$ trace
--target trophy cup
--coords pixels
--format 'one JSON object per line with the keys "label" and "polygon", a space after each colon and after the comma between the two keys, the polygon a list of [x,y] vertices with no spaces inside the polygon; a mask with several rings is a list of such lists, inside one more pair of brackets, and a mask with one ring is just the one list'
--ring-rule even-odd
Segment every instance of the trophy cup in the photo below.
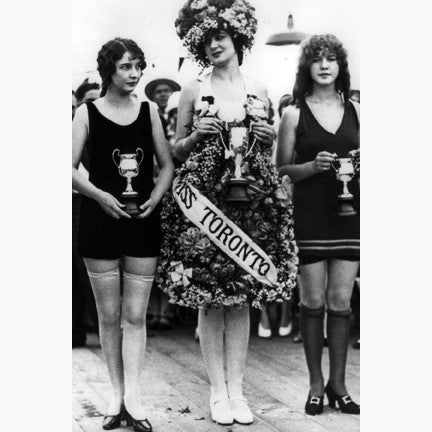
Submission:
{"label": "trophy cup", "polygon": [[336,214],[339,216],[351,216],[357,214],[353,206],[354,196],[349,192],[348,187],[348,182],[351,181],[355,174],[355,172],[352,158],[339,158],[331,164],[336,173],[336,179],[343,182],[343,189],[342,193],[338,195],[338,208]]}
{"label": "trophy cup", "polygon": [[134,217],[140,213],[138,206],[138,192],[134,191],[132,187],[132,179],[138,175],[139,171],[139,165],[142,163],[144,154],[141,148],[138,147],[135,154],[120,154],[120,149],[115,149],[112,154],[114,164],[118,167],[119,173],[121,176],[126,178],[127,182],[126,190],[120,194],[124,204],[126,205],[125,212]]}
{"label": "trophy cup", "polygon": [[248,181],[242,177],[241,170],[241,166],[243,162],[243,154],[248,146],[248,129],[243,126],[231,126],[229,132],[229,139],[230,149],[233,153],[234,163],[235,167],[234,171],[234,175],[227,183],[229,190],[225,201],[235,204],[240,204],[249,202],[250,200],[246,192],[248,184]]}

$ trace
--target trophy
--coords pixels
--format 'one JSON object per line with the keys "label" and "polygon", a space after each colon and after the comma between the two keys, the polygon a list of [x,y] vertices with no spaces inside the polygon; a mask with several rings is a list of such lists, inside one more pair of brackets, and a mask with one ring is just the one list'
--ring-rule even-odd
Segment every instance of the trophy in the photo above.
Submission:
{"label": "trophy", "polygon": [[353,206],[354,196],[349,192],[348,187],[348,182],[352,180],[355,174],[354,166],[352,158],[338,158],[331,164],[335,171],[337,180],[343,182],[343,189],[342,193],[338,195],[338,209],[336,213],[339,216],[351,216],[357,214]]}
{"label": "trophy", "polygon": [[139,171],[139,166],[143,160],[144,154],[141,148],[138,147],[135,154],[120,154],[120,149],[115,149],[112,154],[114,164],[118,167],[119,173],[121,176],[126,178],[127,182],[126,190],[120,194],[124,204],[126,205],[125,212],[134,217],[140,213],[138,206],[138,192],[134,191],[132,187],[132,179],[138,175]]}
{"label": "trophy", "polygon": [[243,155],[248,147],[249,134],[248,133],[248,128],[241,126],[231,126],[229,130],[229,139],[230,153],[234,159],[234,175],[227,183],[229,190],[225,201],[237,204],[248,203],[250,200],[246,192],[248,185],[248,181],[242,177],[241,168],[243,161]]}

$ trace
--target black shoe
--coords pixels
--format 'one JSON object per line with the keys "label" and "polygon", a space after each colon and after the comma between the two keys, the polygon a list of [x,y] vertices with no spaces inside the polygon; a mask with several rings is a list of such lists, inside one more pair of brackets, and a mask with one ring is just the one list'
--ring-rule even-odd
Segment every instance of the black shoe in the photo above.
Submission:
{"label": "black shoe", "polygon": [[306,414],[311,415],[317,415],[322,413],[323,411],[323,404],[324,396],[321,397],[311,396],[309,392],[307,401],[305,406],[305,410]]}
{"label": "black shoe", "polygon": [[102,429],[106,430],[111,430],[120,427],[122,418],[124,415],[124,407],[122,404],[120,411],[120,413],[116,415],[105,415],[103,419]]}
{"label": "black shoe", "polygon": [[340,396],[336,394],[330,384],[329,382],[325,388],[325,392],[327,396],[329,403],[329,407],[335,408],[337,403],[339,408],[343,413],[352,414],[360,414],[360,406],[353,401],[349,395]]}
{"label": "black shoe", "polygon": [[125,408],[124,417],[125,421],[126,419],[127,425],[128,426],[132,426],[134,431],[137,432],[152,432],[152,427],[150,423],[147,419],[141,420],[137,420],[132,417],[126,409]]}

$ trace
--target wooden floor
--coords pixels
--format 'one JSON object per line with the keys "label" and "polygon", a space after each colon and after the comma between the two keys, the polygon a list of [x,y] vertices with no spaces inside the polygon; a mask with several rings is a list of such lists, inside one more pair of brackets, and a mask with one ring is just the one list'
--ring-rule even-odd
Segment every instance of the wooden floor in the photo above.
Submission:
{"label": "wooden floor", "polygon": [[[239,432],[243,431],[256,432],[348,432],[361,430],[359,416],[342,414],[326,406],[322,415],[312,417],[304,414],[304,406],[308,391],[308,380],[302,344],[294,343],[291,338],[276,338],[264,340],[251,336],[244,386],[244,391],[255,416],[255,422],[249,426],[234,425],[230,426],[218,426],[210,420],[208,404],[209,394],[209,384],[198,343],[193,340],[193,327],[181,327],[174,330],[164,332],[160,331],[153,337],[148,338],[145,369],[142,375],[141,392],[154,432]],[[110,386],[106,368],[97,338],[89,339],[89,348],[73,349],[73,409],[72,432],[85,432],[102,431],[101,422],[110,392]],[[347,384],[352,398],[359,403],[359,351],[350,348],[348,357]],[[327,348],[324,348],[324,372],[328,370]],[[132,430],[123,426],[118,431]]]}

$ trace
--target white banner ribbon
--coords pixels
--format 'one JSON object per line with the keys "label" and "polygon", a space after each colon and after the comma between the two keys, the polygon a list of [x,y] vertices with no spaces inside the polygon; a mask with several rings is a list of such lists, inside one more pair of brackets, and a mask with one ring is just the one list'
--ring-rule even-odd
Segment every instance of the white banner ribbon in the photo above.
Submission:
{"label": "white banner ribbon", "polygon": [[277,271],[274,265],[266,253],[246,234],[193,186],[185,182],[181,182],[178,177],[174,180],[173,187],[173,195],[177,203],[187,218],[207,235],[209,239],[241,267],[260,282],[273,287],[277,287]]}

